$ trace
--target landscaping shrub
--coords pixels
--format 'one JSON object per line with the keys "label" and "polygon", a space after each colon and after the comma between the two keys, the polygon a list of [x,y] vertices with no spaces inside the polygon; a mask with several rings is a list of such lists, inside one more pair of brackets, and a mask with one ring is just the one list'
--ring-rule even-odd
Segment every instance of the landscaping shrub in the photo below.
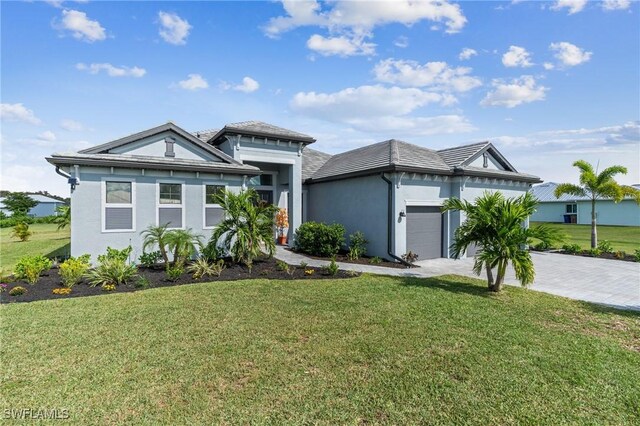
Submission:
{"label": "landscaping shrub", "polygon": [[339,270],[339,267],[335,260],[335,257],[332,257],[331,261],[328,265],[323,268],[325,270],[327,274],[331,276],[335,276]]}
{"label": "landscaping shrub", "polygon": [[382,259],[380,257],[376,256],[375,256],[370,259],[369,258],[369,263],[375,265],[380,264],[382,263]]}
{"label": "landscaping shrub", "polygon": [[166,276],[167,280],[173,282],[177,281],[184,272],[183,268],[179,266],[175,266],[171,267],[166,268]]}
{"label": "landscaping shrub", "polygon": [[418,257],[419,257],[418,254],[411,252],[413,251],[408,251],[408,252],[402,255],[401,257],[404,261],[412,264],[417,261]]}
{"label": "landscaping shrub", "polygon": [[184,230],[172,230],[167,232],[166,239],[168,249],[173,252],[173,261],[175,266],[182,269],[188,259],[197,252],[197,249],[202,247],[202,236],[194,233],[191,228]]}
{"label": "landscaping shrub", "polygon": [[200,279],[206,276],[215,276],[219,277],[222,271],[225,267],[223,258],[215,262],[211,262],[207,259],[202,257],[191,263],[187,268],[187,272],[192,274],[194,279]]}
{"label": "landscaping shrub", "polygon": [[145,289],[151,287],[151,283],[149,279],[143,276],[139,276],[137,280],[135,282],[133,287]]}
{"label": "landscaping shrub", "polygon": [[13,287],[9,292],[9,295],[12,296],[19,296],[25,294],[27,291],[27,289],[21,286],[15,286],[17,287]]}
{"label": "landscaping shrub", "polygon": [[225,253],[223,248],[219,247],[215,241],[210,241],[207,245],[202,248],[200,255],[201,257],[206,259],[209,261],[216,261],[225,257]]}
{"label": "landscaping shrub", "polygon": [[583,251],[579,244],[566,244],[562,246],[562,250],[570,254],[577,254]]}
{"label": "landscaping shrub", "polygon": [[123,262],[127,261],[132,251],[132,247],[128,246],[127,248],[120,250],[115,249],[107,246],[106,254],[102,255],[98,255],[97,259],[99,263],[108,260],[118,260]]}
{"label": "landscaping shrub", "polygon": [[309,276],[313,275],[315,271],[312,269],[305,269],[304,272],[305,275]]}
{"label": "landscaping shrub", "polygon": [[335,223],[330,225],[324,223],[312,222],[305,222],[295,231],[295,250],[317,256],[328,257],[336,255],[345,243],[345,228],[340,224]]}
{"label": "landscaping shrub", "polygon": [[35,222],[34,218],[22,215],[15,215],[17,216],[12,216],[4,219],[0,219],[0,228],[8,228],[13,227],[20,223],[25,222],[23,223],[31,224]]}
{"label": "landscaping shrub", "polygon": [[25,222],[20,222],[15,225],[12,233],[11,236],[17,238],[21,241],[23,242],[27,241],[32,234],[33,234],[29,229],[29,225]]}
{"label": "landscaping shrub", "polygon": [[139,260],[140,264],[148,268],[152,267],[153,266],[158,263],[158,262],[162,257],[161,253],[158,249],[158,251],[148,252],[149,253],[144,253],[140,255]]}
{"label": "landscaping shrub", "polygon": [[636,262],[640,262],[640,249],[636,249],[634,252],[634,259]]}
{"label": "landscaping shrub", "polygon": [[605,253],[609,253],[613,252],[613,247],[611,243],[607,240],[602,240],[598,243],[598,247],[597,247],[601,252]]}
{"label": "landscaping shrub", "polygon": [[601,249],[597,248],[594,248],[587,251],[587,253],[592,257],[599,257],[602,253]]}
{"label": "landscaping shrub", "polygon": [[52,290],[52,293],[58,295],[66,295],[70,294],[72,290],[71,287],[66,287],[64,288],[56,288]]}
{"label": "landscaping shrub", "polygon": [[102,287],[103,291],[115,291],[116,289],[116,285],[114,284],[103,284]]}
{"label": "landscaping shrub", "polygon": [[71,288],[76,284],[80,282],[83,277],[86,273],[90,266],[89,262],[90,256],[88,253],[77,258],[71,257],[61,264],[59,268],[59,274],[62,280],[62,285],[67,288]]}
{"label": "landscaping shrub", "polygon": [[626,252],[624,251],[616,251],[614,254],[615,259],[624,260],[626,256]]}
{"label": "landscaping shrub", "polygon": [[31,284],[35,284],[42,273],[43,272],[51,268],[52,264],[51,260],[41,255],[34,255],[32,256],[24,256],[18,261],[14,269],[14,276],[18,279],[22,279]]}
{"label": "landscaping shrub", "polygon": [[304,261],[301,261],[299,265],[300,269],[306,270],[308,265],[308,263]]}
{"label": "landscaping shrub", "polygon": [[351,260],[356,260],[366,254],[368,241],[365,237],[364,233],[360,231],[357,231],[349,236],[349,249],[348,258]]}
{"label": "landscaping shrub", "polygon": [[540,251],[545,251],[551,249],[551,245],[549,243],[545,241],[541,241],[533,246],[534,249]]}
{"label": "landscaping shrub", "polygon": [[86,275],[91,286],[101,285],[103,289],[107,286],[117,286],[126,283],[136,276],[137,272],[136,266],[132,264],[127,264],[126,260],[131,250],[130,246],[123,250],[107,249],[107,254],[98,256],[98,266],[89,271]]}

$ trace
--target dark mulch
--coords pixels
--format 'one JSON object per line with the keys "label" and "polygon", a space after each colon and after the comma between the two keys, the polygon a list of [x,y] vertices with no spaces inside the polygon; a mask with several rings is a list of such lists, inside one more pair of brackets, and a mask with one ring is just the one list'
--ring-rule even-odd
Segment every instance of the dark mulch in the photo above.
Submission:
{"label": "dark mulch", "polygon": [[[370,261],[373,257],[364,256],[356,260],[352,260],[347,257],[347,251],[340,251],[335,257],[336,262],[341,262],[346,263],[385,267],[400,269],[404,269],[414,267],[418,267],[414,265],[412,266],[407,266],[398,262],[392,262],[385,259],[382,259],[381,263],[371,263]],[[310,255],[306,253],[298,252],[291,248],[287,248],[287,250],[306,256],[313,259],[320,260],[329,261],[332,259],[330,258]]]}
{"label": "dark mulch", "polygon": [[630,262],[637,262],[637,261],[634,255],[625,254],[624,258],[615,257],[614,253],[602,253],[598,256],[591,255],[588,251],[584,251],[576,253],[573,253],[562,250],[536,250],[532,248],[531,251],[548,252],[561,254],[566,255],[586,257],[595,257],[605,259],[616,260]]}
{"label": "dark mulch", "polygon": [[[220,277],[208,276],[200,280],[195,280],[190,274],[184,273],[175,281],[168,281],[161,265],[155,268],[149,268],[139,267],[138,276],[146,278],[149,282],[148,288],[167,287],[206,282],[219,281],[229,281],[262,278],[284,280],[306,280],[350,278],[361,274],[341,270],[333,277],[321,268],[307,267],[306,270],[314,270],[313,274],[307,276],[300,267],[291,266],[291,274],[278,270],[275,258],[265,259],[267,258],[254,261],[251,275],[245,266],[232,263],[228,261]],[[139,291],[147,289],[135,286],[139,278],[134,278],[130,284],[119,286],[113,291],[104,291],[100,286],[92,287],[83,281],[72,288],[72,292],[68,295],[58,295],[51,293],[54,288],[62,288],[57,268],[52,268],[41,276],[38,282],[33,285],[20,281],[9,282],[6,292],[0,293],[0,303],[28,302],[40,300],[101,295],[107,294]],[[25,294],[18,296],[10,296],[8,291],[17,286],[22,286],[28,290]]]}

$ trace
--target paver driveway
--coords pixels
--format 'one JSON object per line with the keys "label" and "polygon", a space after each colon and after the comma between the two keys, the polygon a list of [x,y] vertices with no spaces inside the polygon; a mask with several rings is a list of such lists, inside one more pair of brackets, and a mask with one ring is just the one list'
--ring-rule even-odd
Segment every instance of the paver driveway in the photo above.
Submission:
{"label": "paver driveway", "polygon": [[[531,253],[537,275],[531,289],[570,298],[614,306],[620,308],[640,310],[640,263],[575,256],[552,253]],[[456,260],[444,259],[435,259],[417,262],[422,268],[431,272],[444,272],[449,268],[455,269],[457,274],[472,276],[473,259]],[[509,284],[519,285],[511,268],[509,270],[505,282]]]}
{"label": "paver driveway", "polygon": [[[536,277],[531,289],[574,299],[603,304],[625,309],[640,310],[640,263],[547,253],[532,252],[532,256],[536,272]],[[400,269],[344,263],[339,263],[340,269],[388,275],[403,276],[430,277],[449,274],[477,277],[472,271],[473,259],[454,260],[441,258],[416,262],[421,267],[408,269]],[[304,261],[311,266],[320,267],[329,262],[309,258],[278,247],[276,257],[294,265]],[[509,269],[504,283],[512,285],[519,285],[511,268]]]}

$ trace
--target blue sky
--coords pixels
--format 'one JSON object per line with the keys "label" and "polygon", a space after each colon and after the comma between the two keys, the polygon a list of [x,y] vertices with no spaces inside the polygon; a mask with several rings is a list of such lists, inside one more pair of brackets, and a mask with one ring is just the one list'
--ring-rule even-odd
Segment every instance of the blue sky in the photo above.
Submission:
{"label": "blue sky", "polygon": [[640,182],[640,4],[624,0],[600,2],[565,0],[546,2],[417,2],[401,0],[368,2],[101,2],[97,1],[1,2],[2,190],[46,190],[66,196],[68,187],[43,157],[54,152],[73,151],[121,137],[170,120],[190,131],[218,128],[229,122],[260,120],[310,134],[319,140],[313,147],[332,154],[392,137],[436,149],[483,140],[491,140],[520,171],[537,174],[547,181],[575,180],[577,176],[570,163],[580,158],[605,166],[622,163],[630,172],[619,180],[628,184]]}

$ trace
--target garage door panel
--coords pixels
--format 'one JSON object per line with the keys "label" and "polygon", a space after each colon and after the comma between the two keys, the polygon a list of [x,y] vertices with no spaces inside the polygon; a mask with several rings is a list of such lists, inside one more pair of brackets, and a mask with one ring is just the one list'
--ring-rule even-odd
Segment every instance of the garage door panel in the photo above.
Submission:
{"label": "garage door panel", "polygon": [[407,208],[407,224],[406,228],[407,236],[407,250],[417,254],[420,260],[442,257],[442,215],[440,207],[434,206],[412,206]]}

